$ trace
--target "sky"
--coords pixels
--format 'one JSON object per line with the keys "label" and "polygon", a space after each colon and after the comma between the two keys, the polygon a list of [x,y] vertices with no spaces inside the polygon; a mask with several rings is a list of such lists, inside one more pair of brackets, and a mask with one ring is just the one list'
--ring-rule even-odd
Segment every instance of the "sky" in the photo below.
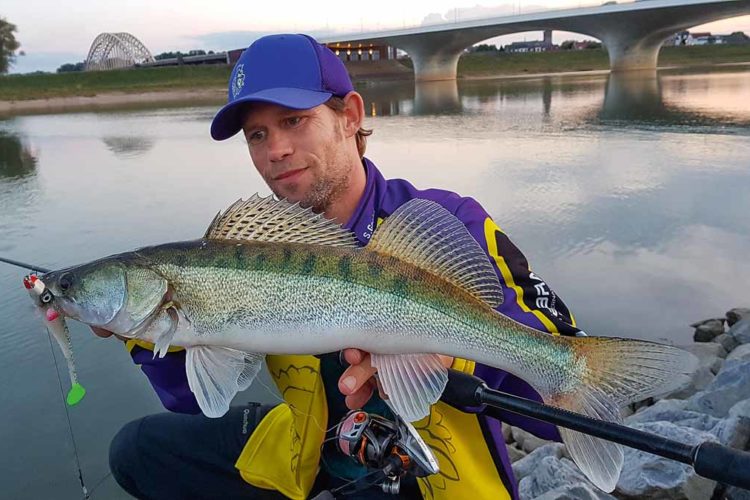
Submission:
{"label": "sky", "polygon": [[[446,22],[535,11],[597,5],[601,3],[588,0],[519,0],[479,3],[475,0],[425,1],[382,0],[370,3],[319,0],[315,2],[301,1],[254,2],[234,0],[215,0],[211,2],[192,0],[175,1],[131,0],[127,2],[104,0],[79,0],[75,2],[62,2],[58,0],[3,0],[0,6],[0,16],[17,26],[16,36],[25,55],[18,57],[10,73],[22,73],[34,71],[53,71],[62,64],[84,61],[95,37],[102,32],[129,32],[143,42],[153,54],[169,51],[199,49],[219,51],[245,47],[258,37],[268,33],[289,32],[304,32],[316,36],[417,26],[425,23]],[[709,31],[722,34],[740,30],[750,34],[750,15],[696,27],[693,31]],[[505,36],[490,42],[503,44],[518,40],[532,40],[541,38],[538,32]],[[566,39],[584,39],[584,35],[556,32],[554,38],[557,43]]]}

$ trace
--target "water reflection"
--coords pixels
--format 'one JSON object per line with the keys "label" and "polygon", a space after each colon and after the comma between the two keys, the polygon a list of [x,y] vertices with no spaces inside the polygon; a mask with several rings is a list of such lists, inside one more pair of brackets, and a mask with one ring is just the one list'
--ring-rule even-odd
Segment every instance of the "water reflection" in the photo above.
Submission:
{"label": "water reflection", "polygon": [[[719,110],[713,109],[703,109],[699,106],[668,101],[665,97],[664,76],[655,70],[613,73],[608,76],[605,91],[605,97],[601,111],[597,115],[597,119],[603,124],[619,124],[616,122],[628,122],[628,126],[661,127],[677,127],[698,132],[705,132],[706,127],[715,128],[717,122],[742,128],[749,124],[746,119],[736,120]],[[673,89],[679,96],[687,93],[681,82]]]}
{"label": "water reflection", "polygon": [[634,119],[638,120],[658,118],[665,114],[665,106],[662,98],[661,83],[657,71],[653,70],[635,71],[612,73],[608,75],[603,105],[599,117],[603,119]]}
{"label": "water reflection", "polygon": [[37,162],[37,157],[30,147],[23,142],[17,135],[5,133],[0,130],[0,182],[4,179],[10,179],[29,176],[34,174]]}
{"label": "water reflection", "polygon": [[[519,79],[508,79],[394,83],[362,89],[370,116],[404,115],[408,116],[449,115],[472,113],[496,114],[522,108],[528,114],[530,102],[537,102],[542,123],[565,127],[570,123],[611,126],[626,122],[629,127],[694,127],[696,131],[704,131],[706,126],[713,127],[718,123],[733,128],[724,132],[746,133],[750,122],[744,113],[734,114],[727,109],[715,107],[718,101],[736,102],[737,97],[750,92],[740,78],[718,76],[714,84],[708,79],[701,79],[700,84],[711,88],[695,88],[698,83],[691,84],[689,77],[676,72],[649,70],[630,72],[576,76],[564,78],[557,76],[544,76]],[[704,100],[699,99],[702,94],[709,94]]]}
{"label": "water reflection", "polygon": [[458,85],[456,80],[449,80],[445,81],[425,82],[415,82],[414,103],[414,114],[423,115],[458,114],[462,112],[462,106],[459,97]]}
{"label": "water reflection", "polygon": [[101,139],[108,149],[113,152],[116,156],[123,158],[134,158],[142,155],[152,149],[155,143],[154,138],[135,136],[106,136]]}
{"label": "water reflection", "polygon": [[0,131],[0,251],[10,250],[16,234],[26,231],[26,222],[36,211],[36,206],[40,189],[37,174],[38,153],[20,136]]}

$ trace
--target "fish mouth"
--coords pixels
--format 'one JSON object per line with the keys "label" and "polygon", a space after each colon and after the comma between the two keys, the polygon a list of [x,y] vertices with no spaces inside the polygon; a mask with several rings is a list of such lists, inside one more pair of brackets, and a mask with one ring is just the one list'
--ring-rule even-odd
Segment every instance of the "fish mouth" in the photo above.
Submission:
{"label": "fish mouth", "polygon": [[289,170],[278,175],[272,178],[274,181],[278,181],[288,179],[299,175],[310,167],[303,167],[298,169]]}

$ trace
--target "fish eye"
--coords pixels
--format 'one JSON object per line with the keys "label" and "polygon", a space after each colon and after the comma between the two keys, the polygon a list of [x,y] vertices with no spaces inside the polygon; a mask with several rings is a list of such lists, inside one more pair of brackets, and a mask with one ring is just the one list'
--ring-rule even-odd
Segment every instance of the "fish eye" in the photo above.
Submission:
{"label": "fish eye", "polygon": [[71,287],[73,283],[73,279],[71,274],[70,273],[66,273],[61,276],[58,283],[59,287],[62,291],[66,291]]}

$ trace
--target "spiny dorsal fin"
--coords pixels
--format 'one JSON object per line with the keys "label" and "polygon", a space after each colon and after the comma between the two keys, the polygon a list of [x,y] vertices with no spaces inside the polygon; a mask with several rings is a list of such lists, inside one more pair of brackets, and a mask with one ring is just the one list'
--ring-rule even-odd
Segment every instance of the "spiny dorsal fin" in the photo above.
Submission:
{"label": "spiny dorsal fin", "polygon": [[272,196],[262,198],[256,194],[247,200],[238,200],[223,212],[218,213],[205,233],[204,238],[209,239],[249,240],[271,242],[291,242],[334,246],[357,247],[357,241],[353,233],[341,227],[335,222],[315,213],[310,208],[303,208],[298,204],[293,204],[285,200],[277,200]]}
{"label": "spiny dorsal fin", "polygon": [[503,295],[499,280],[485,253],[463,224],[454,215],[438,204],[429,200],[413,199],[398,208],[375,232],[366,249],[370,251],[391,255],[438,275],[476,296],[494,308],[503,302]]}

